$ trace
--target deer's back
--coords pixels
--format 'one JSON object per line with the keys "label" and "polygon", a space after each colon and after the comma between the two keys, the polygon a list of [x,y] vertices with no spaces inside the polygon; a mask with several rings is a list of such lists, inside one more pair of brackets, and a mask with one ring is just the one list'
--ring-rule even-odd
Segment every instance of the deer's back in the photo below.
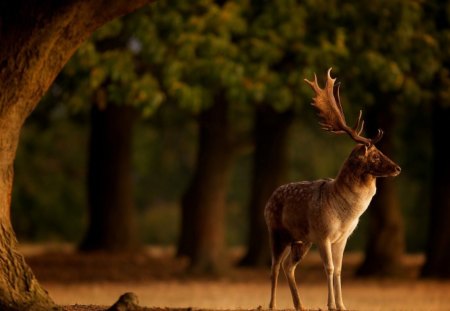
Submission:
{"label": "deer's back", "polygon": [[321,190],[331,179],[300,182],[291,183],[281,186],[275,190],[265,207],[265,219],[270,231],[279,230],[288,232],[293,240],[304,240],[308,235],[310,230],[309,217],[311,210],[311,205],[320,200]]}

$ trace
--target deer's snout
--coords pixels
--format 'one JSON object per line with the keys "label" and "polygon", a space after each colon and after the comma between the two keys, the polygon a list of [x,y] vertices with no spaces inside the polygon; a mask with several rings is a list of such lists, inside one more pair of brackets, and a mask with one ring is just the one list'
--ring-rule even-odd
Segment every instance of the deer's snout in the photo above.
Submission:
{"label": "deer's snout", "polygon": [[396,165],[394,169],[395,170],[394,175],[395,176],[399,175],[401,171],[401,167],[397,165]]}

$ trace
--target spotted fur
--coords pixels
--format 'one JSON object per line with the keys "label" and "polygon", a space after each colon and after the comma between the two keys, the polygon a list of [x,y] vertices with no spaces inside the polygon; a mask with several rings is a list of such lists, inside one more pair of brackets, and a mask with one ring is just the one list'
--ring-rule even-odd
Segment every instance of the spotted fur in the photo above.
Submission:
{"label": "spotted fur", "polygon": [[[346,310],[342,300],[340,284],[340,276],[343,252],[348,238],[357,226],[360,217],[367,208],[376,191],[376,177],[397,176],[400,172],[400,167],[378,150],[374,145],[368,146],[360,144],[354,148],[335,179],[324,179],[313,181],[296,182],[284,185],[275,190],[265,207],[265,218],[269,232],[272,254],[272,289],[270,305],[271,309],[275,308],[276,290],[279,268],[282,263],[291,289],[294,305],[297,310],[302,310],[294,277],[295,267],[306,254],[313,243],[317,244],[321,255],[328,278],[329,291],[328,302],[329,309]],[[334,295],[333,286],[336,292],[336,300]]]}

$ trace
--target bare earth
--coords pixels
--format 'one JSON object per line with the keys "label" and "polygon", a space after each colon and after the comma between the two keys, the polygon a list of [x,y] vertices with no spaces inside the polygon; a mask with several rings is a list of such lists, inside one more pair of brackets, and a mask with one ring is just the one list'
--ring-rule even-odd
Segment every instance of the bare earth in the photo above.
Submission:
{"label": "bare earth", "polygon": [[[116,255],[106,254],[82,255],[74,253],[71,246],[59,245],[51,245],[46,247],[26,246],[22,247],[28,262],[42,284],[49,292],[54,300],[68,311],[82,311],[105,310],[115,302],[122,293],[133,291],[138,296],[140,306],[147,306],[148,310],[157,311],[169,310],[186,311],[194,309],[247,310],[266,309],[269,296],[269,269],[253,269],[233,268],[217,278],[203,278],[189,275],[184,272],[187,264],[184,260],[174,259],[172,249],[154,248],[150,247],[140,254],[126,254]],[[400,277],[393,280],[371,279],[359,280],[351,276],[361,259],[361,254],[347,254],[344,259],[343,289],[345,305],[352,310],[382,310],[441,311],[450,310],[450,281],[418,280],[416,276],[423,259],[420,255],[412,255],[405,257],[405,270]],[[303,304],[312,310],[326,310],[326,298],[327,292],[325,278],[318,255],[312,251],[297,270],[297,280]],[[292,309],[292,303],[288,287],[283,277],[281,277],[278,298],[278,309]]]}

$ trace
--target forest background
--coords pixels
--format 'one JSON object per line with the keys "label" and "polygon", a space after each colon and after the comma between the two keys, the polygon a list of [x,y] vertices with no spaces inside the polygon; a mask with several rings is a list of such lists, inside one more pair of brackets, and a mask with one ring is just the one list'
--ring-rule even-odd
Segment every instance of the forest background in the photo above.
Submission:
{"label": "forest background", "polygon": [[380,127],[386,131],[379,148],[402,166],[402,174],[395,179],[380,181],[378,194],[349,242],[348,249],[364,251],[367,256],[359,271],[363,274],[396,274],[404,252],[424,252],[428,255],[424,275],[450,276],[450,268],[441,269],[450,253],[449,199],[445,194],[449,186],[448,151],[442,146],[450,117],[449,70],[449,4],[444,1],[372,1],[370,5],[353,1],[186,1],[162,0],[102,27],[74,55],[25,124],[16,157],[12,215],[13,226],[21,242],[72,242],[82,251],[131,251],[145,244],[176,245],[178,254],[189,257],[196,269],[208,273],[221,270],[223,253],[231,246],[243,246],[248,250],[240,264],[263,265],[268,263],[267,239],[262,217],[264,203],[276,186],[286,182],[335,176],[354,143],[347,138],[330,135],[320,130],[310,105],[312,94],[302,80],[317,74],[320,82],[330,66],[341,83],[341,96],[348,123],[355,121],[359,110],[363,109],[369,137]]}

